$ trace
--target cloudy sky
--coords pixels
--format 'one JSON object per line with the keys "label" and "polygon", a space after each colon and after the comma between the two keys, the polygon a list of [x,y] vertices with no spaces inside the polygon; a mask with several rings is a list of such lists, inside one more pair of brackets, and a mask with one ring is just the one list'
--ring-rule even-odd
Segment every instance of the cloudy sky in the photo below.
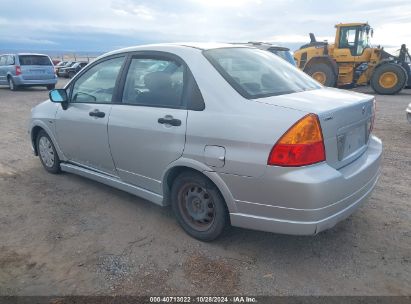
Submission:
{"label": "cloudy sky", "polygon": [[341,22],[357,22],[368,21],[374,28],[373,43],[391,47],[399,47],[402,42],[411,45],[411,0],[348,0],[342,1],[320,0],[158,0],[15,0],[1,1],[0,18],[0,49],[35,50],[98,51],[107,51],[118,48],[145,43],[185,41],[272,41],[295,48],[308,40],[308,32],[314,32],[318,38],[332,41],[334,34],[334,24]]}

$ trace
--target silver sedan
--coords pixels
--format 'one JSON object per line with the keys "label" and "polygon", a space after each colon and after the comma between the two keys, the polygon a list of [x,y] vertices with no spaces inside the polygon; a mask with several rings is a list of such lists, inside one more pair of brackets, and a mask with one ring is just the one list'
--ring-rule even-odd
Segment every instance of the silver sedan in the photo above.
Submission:
{"label": "silver sedan", "polygon": [[362,204],[371,193],[380,174],[382,142],[372,134],[375,112],[375,101],[372,96],[323,87],[314,80],[275,55],[252,47],[224,44],[160,44],[134,47],[111,52],[100,57],[74,77],[64,88],[50,91],[50,99],[33,108],[29,132],[34,152],[40,159],[45,169],[51,173],[63,171],[78,174],[131,193],[163,206],[170,204],[182,228],[190,235],[200,240],[209,241],[218,237],[228,225],[279,233],[302,235],[312,235],[329,228],[348,216]]}

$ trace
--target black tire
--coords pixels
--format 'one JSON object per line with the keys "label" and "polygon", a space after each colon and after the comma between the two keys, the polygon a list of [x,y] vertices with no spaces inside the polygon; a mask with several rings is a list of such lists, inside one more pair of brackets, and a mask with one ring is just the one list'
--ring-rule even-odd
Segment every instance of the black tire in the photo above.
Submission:
{"label": "black tire", "polygon": [[320,81],[319,82],[325,86],[330,87],[334,87],[336,84],[336,76],[334,72],[332,67],[328,64],[324,63],[317,63],[319,64],[314,64],[311,66],[307,68],[306,73],[315,79],[313,76],[316,76],[313,74],[320,73],[325,76],[324,82]]}
{"label": "black tire", "polygon": [[13,78],[9,76],[8,79],[8,81],[9,87],[11,91],[15,91],[18,90],[18,87],[14,82]]}
{"label": "black tire", "polygon": [[46,86],[47,90],[51,90],[55,89],[55,85],[53,83],[52,85],[48,85]]}
{"label": "black tire", "polygon": [[[47,133],[43,130],[41,130],[37,135],[36,142],[36,146],[39,157],[42,164],[45,169],[49,172],[55,174],[59,173],[61,171],[59,158],[53,143]],[[48,147],[53,156],[53,160],[52,164],[45,159],[47,159],[43,154],[41,149],[42,149],[41,145],[45,143],[49,143]],[[41,141],[44,140],[44,142]]]}
{"label": "black tire", "polygon": [[68,74],[68,78],[70,78],[70,79],[74,77],[76,73],[74,72],[69,72]]}
{"label": "black tire", "polygon": [[[394,63],[386,63],[376,68],[373,73],[370,81],[372,89],[377,93],[383,95],[391,95],[396,94],[403,89],[407,82],[407,74],[405,70],[399,65]],[[383,84],[383,75],[387,75],[387,73],[391,73],[391,75],[395,75],[396,79],[394,81],[392,86],[388,86],[384,87]]]}
{"label": "black tire", "polygon": [[[175,215],[179,223],[186,232],[191,236],[201,241],[212,241],[221,235],[229,222],[227,208],[224,200],[216,186],[204,176],[199,173],[187,171],[180,174],[174,181],[171,191],[171,205]],[[196,216],[202,219],[196,219],[190,216],[190,212]],[[197,208],[195,211],[188,209]]]}

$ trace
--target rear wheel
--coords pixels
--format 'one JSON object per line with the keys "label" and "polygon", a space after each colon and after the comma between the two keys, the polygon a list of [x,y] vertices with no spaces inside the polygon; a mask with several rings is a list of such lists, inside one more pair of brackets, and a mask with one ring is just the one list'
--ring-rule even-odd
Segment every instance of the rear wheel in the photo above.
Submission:
{"label": "rear wheel", "polygon": [[401,91],[404,87],[407,81],[407,76],[406,72],[400,65],[393,63],[386,63],[376,68],[371,78],[371,86],[376,93],[381,94],[389,95],[396,94]]}
{"label": "rear wheel", "polygon": [[36,141],[38,154],[42,164],[45,169],[49,172],[55,174],[60,172],[60,161],[58,155],[54,146],[49,136],[45,131],[42,130],[38,133]]}
{"label": "rear wheel", "polygon": [[16,91],[18,88],[17,84],[16,86],[15,84],[12,78],[13,77],[8,77],[8,81],[9,87],[11,91]]}
{"label": "rear wheel", "polygon": [[180,225],[191,236],[202,241],[211,241],[219,237],[228,223],[228,214],[224,200],[215,185],[205,177],[198,173],[194,172],[184,172],[177,177],[172,185],[171,198],[171,202],[172,208]]}
{"label": "rear wheel", "polygon": [[329,64],[323,63],[317,63],[319,64],[314,64],[307,69],[306,72],[309,75],[317,81],[323,85],[330,87],[331,87],[335,86],[336,82],[336,76],[332,68]]}

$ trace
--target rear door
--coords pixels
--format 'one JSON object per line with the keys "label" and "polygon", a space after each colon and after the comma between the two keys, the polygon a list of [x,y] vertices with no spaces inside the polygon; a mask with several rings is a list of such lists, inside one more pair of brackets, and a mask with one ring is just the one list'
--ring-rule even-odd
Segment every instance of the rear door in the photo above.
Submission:
{"label": "rear door", "polygon": [[21,69],[21,73],[24,80],[46,80],[54,78],[54,66],[51,61],[49,57],[45,55],[35,55],[29,54],[27,55],[19,55],[19,61]]}
{"label": "rear door", "polygon": [[142,55],[135,55],[130,58],[127,72],[124,77],[123,92],[121,99],[121,104],[113,104],[108,127],[109,140],[111,151],[118,173],[122,180],[156,193],[162,193],[161,178],[168,164],[179,158],[184,151],[187,113],[186,103],[183,92],[185,88],[186,68],[182,61],[165,55],[152,55],[148,54]]}
{"label": "rear door", "polygon": [[106,59],[95,64],[82,73],[69,88],[70,92],[70,101],[67,109],[65,110],[59,107],[56,115],[56,132],[59,144],[64,154],[71,162],[103,172],[110,175],[117,176],[112,157],[111,157],[107,133],[107,126],[112,106],[112,101],[118,77],[125,58],[124,56]]}

